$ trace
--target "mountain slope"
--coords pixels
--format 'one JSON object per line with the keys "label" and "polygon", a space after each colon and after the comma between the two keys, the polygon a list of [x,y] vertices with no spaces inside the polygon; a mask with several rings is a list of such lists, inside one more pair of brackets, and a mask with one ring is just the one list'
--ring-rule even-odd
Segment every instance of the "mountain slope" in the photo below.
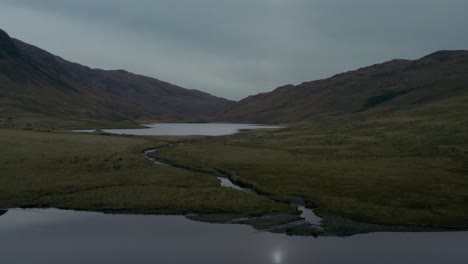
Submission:
{"label": "mountain slope", "polygon": [[67,61],[38,48],[15,39],[10,38],[6,32],[0,30],[0,108],[1,118],[21,116],[27,114],[41,115],[62,118],[77,118],[112,121],[133,120],[141,118],[157,120],[205,120],[232,104],[232,102],[200,91],[186,89],[152,78],[134,74],[121,70],[108,71],[91,68]]}
{"label": "mountain slope", "polygon": [[460,95],[466,95],[468,90],[468,51],[440,51],[414,61],[406,60],[395,60],[345,73],[334,76],[328,79],[303,83],[297,86],[289,85],[278,88],[272,92],[251,96],[239,102],[220,116],[220,119],[236,121],[271,122],[293,122],[305,120],[322,115],[340,114],[365,111],[374,112],[409,108]]}

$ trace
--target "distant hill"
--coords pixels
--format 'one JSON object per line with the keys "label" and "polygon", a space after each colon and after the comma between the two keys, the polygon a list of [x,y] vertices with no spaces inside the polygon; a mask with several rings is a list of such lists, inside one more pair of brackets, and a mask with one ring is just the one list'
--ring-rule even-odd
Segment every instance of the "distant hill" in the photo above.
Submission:
{"label": "distant hill", "polygon": [[381,111],[388,111],[408,109],[459,96],[467,96],[468,90],[468,51],[440,51],[417,60],[395,60],[340,74],[327,79],[310,82],[306,82],[296,86],[288,85],[278,88],[272,92],[255,95],[242,100],[218,117],[223,120],[275,123],[287,123],[306,120],[323,115],[337,115],[346,113],[363,112],[375,113]]}
{"label": "distant hill", "polygon": [[228,100],[216,97],[200,91],[185,89],[172,84],[148,77],[134,74],[121,70],[115,70],[109,71],[91,68],[67,61],[38,48],[15,39],[10,38],[6,32],[0,30],[0,118],[17,117],[31,114],[53,118],[77,118],[99,120],[105,120],[113,122],[142,119],[181,121],[196,121],[210,119],[214,114],[224,110],[234,103]]}

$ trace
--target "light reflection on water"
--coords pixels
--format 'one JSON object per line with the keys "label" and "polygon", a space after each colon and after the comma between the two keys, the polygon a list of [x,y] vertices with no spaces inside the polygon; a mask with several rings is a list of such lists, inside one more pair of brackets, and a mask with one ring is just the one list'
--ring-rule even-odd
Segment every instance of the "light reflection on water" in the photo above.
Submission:
{"label": "light reflection on water", "polygon": [[468,242],[468,232],[420,233],[375,233],[343,238],[321,237],[289,237],[283,234],[276,234],[255,231],[252,227],[244,225],[233,225],[211,224],[191,221],[181,216],[107,215],[98,213],[65,211],[54,209],[35,209],[31,210],[13,209],[0,217],[0,263],[14,264],[19,263],[56,264],[107,263],[220,263],[233,264],[243,263],[262,264],[295,263],[299,264],[344,263],[375,264],[404,263],[438,263],[465,264],[468,257],[466,246]]}
{"label": "light reflection on water", "polygon": [[279,249],[273,251],[273,263],[278,264],[282,264],[283,262],[283,254],[281,250]]}

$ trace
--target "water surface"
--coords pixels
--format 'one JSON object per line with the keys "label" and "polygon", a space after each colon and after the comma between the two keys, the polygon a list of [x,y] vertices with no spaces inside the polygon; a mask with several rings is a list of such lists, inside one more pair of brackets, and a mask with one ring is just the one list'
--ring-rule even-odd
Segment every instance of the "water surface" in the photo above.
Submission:
{"label": "water surface", "polygon": [[244,192],[248,193],[252,193],[255,194],[255,191],[245,188],[242,187],[235,184],[229,179],[225,177],[217,177],[218,181],[219,179],[220,184],[222,187],[231,188]]}
{"label": "water surface", "polygon": [[439,263],[466,264],[468,259],[468,232],[420,233],[377,233],[341,238],[323,237],[319,238],[307,237],[289,237],[285,235],[257,231],[247,225],[229,225],[203,223],[189,220],[182,216],[107,215],[99,213],[66,211],[54,209],[12,209],[0,217],[0,263],[10,264],[23,263],[48,264],[117,263],[161,263],[170,264],[174,263],[233,264],[319,264],[348,263],[371,264],[412,264],[417,263],[432,264]]}
{"label": "water surface", "polygon": [[[245,124],[223,123],[158,123],[152,124],[145,125],[147,128],[131,129],[103,129],[104,132],[114,134],[136,135],[145,136],[218,136],[231,135],[240,132],[241,130],[264,129],[276,129],[284,127],[282,126],[252,124]],[[73,130],[76,132],[93,132],[96,130]]]}

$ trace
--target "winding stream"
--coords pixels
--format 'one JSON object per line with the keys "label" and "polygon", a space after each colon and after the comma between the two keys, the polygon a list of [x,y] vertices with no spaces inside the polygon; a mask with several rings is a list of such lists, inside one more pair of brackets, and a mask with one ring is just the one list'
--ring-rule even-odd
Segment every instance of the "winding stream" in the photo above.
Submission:
{"label": "winding stream", "polygon": [[[146,158],[156,164],[164,166],[169,166],[181,169],[184,169],[200,173],[204,173],[211,174],[216,177],[219,181],[222,187],[231,188],[247,193],[258,195],[262,195],[254,191],[256,190],[240,186],[232,181],[229,175],[220,171],[219,170],[213,173],[197,171],[184,166],[176,165],[175,166],[173,162],[163,159],[156,157],[157,153],[159,149],[171,147],[178,145],[178,143],[171,143],[164,146],[152,149],[146,150],[143,153]],[[299,208],[298,209],[302,212],[300,216],[309,224],[315,226],[320,227],[321,218],[314,213],[312,209],[309,209],[302,205],[296,204],[291,204]]]}

